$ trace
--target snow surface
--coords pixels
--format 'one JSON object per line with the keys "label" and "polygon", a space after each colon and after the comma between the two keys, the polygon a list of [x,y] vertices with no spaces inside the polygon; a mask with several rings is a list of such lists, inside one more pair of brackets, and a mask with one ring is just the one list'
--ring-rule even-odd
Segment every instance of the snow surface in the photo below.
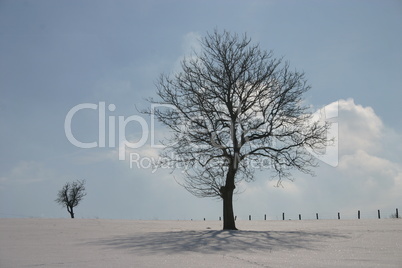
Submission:
{"label": "snow surface", "polygon": [[145,221],[90,219],[0,219],[0,268],[15,267],[402,267],[402,220],[395,219],[373,220],[318,220],[288,221],[238,221],[237,226],[241,231],[221,231],[221,221]]}

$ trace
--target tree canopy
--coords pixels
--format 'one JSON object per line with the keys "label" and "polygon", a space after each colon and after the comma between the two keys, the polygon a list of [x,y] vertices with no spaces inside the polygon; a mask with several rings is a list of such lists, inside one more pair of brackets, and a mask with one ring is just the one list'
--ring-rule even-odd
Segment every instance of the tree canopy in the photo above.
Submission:
{"label": "tree canopy", "polygon": [[71,218],[74,218],[74,207],[78,206],[81,201],[86,194],[85,189],[85,180],[76,180],[78,181],[71,182],[67,182],[58,193],[57,198],[55,201],[56,202],[64,207],[66,207],[68,212],[70,213]]}

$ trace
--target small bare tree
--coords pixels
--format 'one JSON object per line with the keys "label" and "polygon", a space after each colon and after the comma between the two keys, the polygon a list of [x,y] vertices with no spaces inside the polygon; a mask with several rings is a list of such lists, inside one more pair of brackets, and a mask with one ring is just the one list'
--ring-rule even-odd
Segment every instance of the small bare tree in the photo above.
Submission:
{"label": "small bare tree", "polygon": [[186,166],[183,187],[198,197],[217,197],[223,199],[223,229],[236,229],[233,208],[233,193],[239,181],[243,179],[249,181],[253,179],[254,169],[265,167],[269,163],[274,176],[278,176],[279,182],[284,178],[290,178],[290,169],[296,169],[309,174],[317,162],[307,149],[322,150],[329,144],[325,134],[330,125],[314,121],[308,107],[303,101],[302,95],[310,88],[301,72],[290,70],[289,63],[273,57],[273,52],[263,51],[245,35],[241,37],[227,32],[220,33],[216,31],[201,40],[202,50],[182,61],[182,71],[172,76],[162,75],[157,84],[157,93],[161,100],[148,100],[154,104],[166,107],[148,111],[171,130],[172,136],[163,143],[167,146],[162,156],[175,166]]}
{"label": "small bare tree", "polygon": [[85,180],[76,180],[78,181],[71,182],[67,182],[63,187],[58,193],[57,198],[55,201],[56,202],[64,207],[66,207],[72,219],[73,217],[74,219],[74,207],[78,206],[81,201],[86,194],[85,189]]}

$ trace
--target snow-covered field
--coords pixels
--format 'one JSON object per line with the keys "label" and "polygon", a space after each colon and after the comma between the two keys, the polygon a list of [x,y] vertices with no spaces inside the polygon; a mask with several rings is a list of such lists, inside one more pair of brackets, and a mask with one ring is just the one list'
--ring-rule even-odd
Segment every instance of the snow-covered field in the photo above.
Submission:
{"label": "snow-covered field", "polygon": [[402,220],[393,219],[379,220],[252,221],[238,221],[237,226],[241,231],[222,231],[220,221],[145,221],[90,219],[0,219],[0,268],[13,267],[402,267]]}

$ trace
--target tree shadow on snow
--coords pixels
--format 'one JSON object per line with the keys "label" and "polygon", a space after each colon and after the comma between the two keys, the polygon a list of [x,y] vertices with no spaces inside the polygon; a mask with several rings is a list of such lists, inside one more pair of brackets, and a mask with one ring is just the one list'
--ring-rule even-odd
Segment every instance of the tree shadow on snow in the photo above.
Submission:
{"label": "tree shadow on snow", "polygon": [[147,254],[153,254],[157,253],[170,254],[187,252],[210,253],[243,251],[241,252],[264,251],[270,251],[300,249],[316,250],[331,240],[339,238],[347,238],[347,236],[335,234],[316,232],[292,231],[238,231],[216,230],[207,230],[205,231],[187,231],[155,232],[115,237],[114,238],[101,240],[93,243],[113,248],[134,250],[136,253]]}

